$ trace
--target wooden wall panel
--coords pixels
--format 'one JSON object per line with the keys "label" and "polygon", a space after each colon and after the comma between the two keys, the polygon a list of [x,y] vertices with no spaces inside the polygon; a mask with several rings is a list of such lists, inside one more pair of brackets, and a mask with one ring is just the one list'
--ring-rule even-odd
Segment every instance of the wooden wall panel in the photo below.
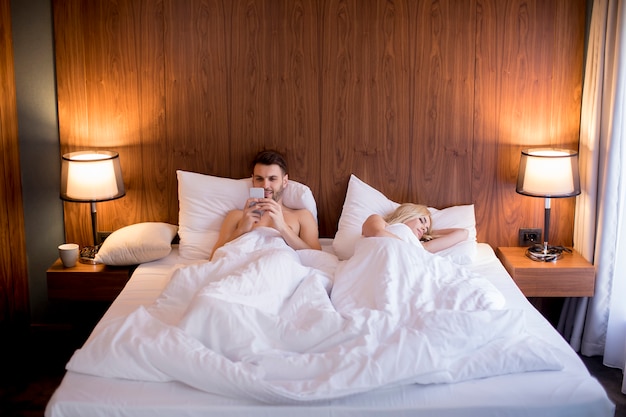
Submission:
{"label": "wooden wall panel", "polygon": [[492,242],[509,245],[507,239],[511,234],[505,231],[500,220],[495,222],[491,219],[500,219],[500,213],[504,213],[501,200],[497,198],[499,179],[497,173],[499,150],[498,142],[499,126],[499,110],[500,100],[498,94],[498,81],[499,77],[498,60],[502,46],[503,37],[499,36],[500,29],[496,23],[499,19],[498,12],[494,0],[478,0],[476,8],[475,60],[476,66],[474,83],[473,124],[473,134],[472,153],[473,157],[471,181],[473,202],[475,207],[478,240],[486,242],[489,237]]}
{"label": "wooden wall panel", "polygon": [[473,113],[475,53],[475,19],[468,17],[475,16],[475,3],[447,0],[414,2],[411,12],[412,31],[411,46],[412,57],[411,122],[412,134],[410,200],[438,207],[446,206],[472,203],[472,187],[468,181],[472,173]]}
{"label": "wooden wall panel", "polygon": [[16,96],[14,77],[13,45],[12,40],[10,0],[0,0],[0,148],[2,152],[1,158],[0,199],[0,325],[13,324],[27,324],[29,316],[29,301],[24,222],[20,168]]}
{"label": "wooden wall panel", "polygon": [[175,170],[180,169],[208,174],[226,176],[230,175],[229,148],[229,115],[227,46],[229,41],[228,28],[229,10],[223,5],[230,3],[217,0],[197,0],[181,2],[176,0],[167,0],[164,14],[165,40],[163,57],[165,68],[165,121],[166,129],[161,157],[169,161],[159,175],[168,177],[167,197],[170,204],[169,216],[164,220],[174,224],[178,224],[177,184]]}
{"label": "wooden wall panel", "polygon": [[[161,173],[173,171],[173,162],[171,158],[166,157],[171,146],[168,144],[166,128],[166,93],[164,51],[164,4],[160,1],[134,1],[130,11],[139,24],[131,28],[137,47],[133,61],[137,67],[135,74],[137,86],[137,121],[133,124],[136,128],[129,131],[130,138],[124,145],[116,143],[112,145],[119,149],[124,176],[127,171],[132,173],[125,182],[127,186],[127,194],[131,197],[127,203],[124,198],[118,201],[103,203],[101,206],[116,205],[132,211],[142,221],[166,221],[177,218],[176,189],[176,178]],[[114,230],[116,222],[104,230]],[[128,202],[136,206],[129,207]],[[136,159],[142,162],[135,164]],[[161,159],[155,155],[162,155]]]}
{"label": "wooden wall panel", "polygon": [[[61,143],[62,153],[88,149],[114,150],[119,152],[127,195],[121,199],[97,204],[99,230],[113,230],[127,224],[143,221],[163,220],[169,216],[176,219],[177,211],[171,208],[165,189],[177,186],[174,180],[160,176],[167,166],[168,159],[155,157],[163,154],[164,137],[163,24],[161,4],[147,1],[144,5],[134,2],[112,2],[104,0],[90,3],[67,1],[59,1],[54,4],[57,72],[66,76],[57,78]],[[88,204],[76,203],[65,203],[66,240],[87,244],[91,242],[91,229]]]}
{"label": "wooden wall panel", "polygon": [[408,196],[408,183],[411,169],[409,160],[411,141],[409,131],[410,78],[409,73],[409,19],[407,1],[326,1],[322,15],[324,16],[322,38],[322,108],[321,131],[323,184],[318,204],[326,216],[320,224],[322,234],[334,236],[350,174],[354,174],[397,201],[406,200]]}
{"label": "wooden wall panel", "polygon": [[320,97],[318,28],[319,22],[317,1],[271,0],[241,0],[233,2],[230,60],[231,65],[230,72],[231,122],[230,126],[231,166],[230,175],[237,178],[251,176],[250,161],[258,151],[267,148],[276,149],[285,155],[290,169],[290,179],[307,182],[316,196],[320,189]]}
{"label": "wooden wall panel", "polygon": [[[57,108],[59,119],[60,148],[62,154],[72,151],[85,149],[80,145],[89,139],[88,119],[85,50],[84,10],[82,2],[60,0],[55,2],[53,9],[55,28],[55,44],[57,83]],[[87,245],[91,243],[91,228],[89,224],[89,208],[87,204],[64,203],[64,213],[66,236],[66,242],[76,242]]]}
{"label": "wooden wall panel", "polygon": [[[63,152],[89,146],[119,150],[129,195],[117,201],[99,204],[101,229],[114,229],[136,221],[177,221],[175,168],[240,178],[249,175],[248,161],[260,148],[275,148],[285,153],[291,166],[291,178],[310,184],[319,203],[321,236],[334,236],[351,172],[397,201],[416,201],[440,207],[456,204],[475,204],[479,239],[495,246],[516,244],[518,227],[543,227],[543,201],[514,193],[520,149],[537,145],[577,146],[584,40],[585,0],[422,0],[276,0],[106,1],[54,0],[61,143]],[[571,244],[574,199],[553,201],[553,243]],[[67,239],[84,243],[89,232],[87,205],[66,203]]]}
{"label": "wooden wall panel", "polygon": [[497,66],[499,74],[497,88],[500,101],[498,127],[498,157],[496,190],[495,195],[501,209],[498,241],[506,239],[511,246],[517,244],[517,235],[510,232],[524,226],[543,227],[543,211],[534,210],[543,207],[543,200],[519,195],[515,191],[520,155],[520,149],[550,143],[550,103],[552,98],[550,81],[553,67],[554,39],[554,2],[515,0],[504,3],[495,1],[495,8],[502,8],[497,12],[502,17],[496,22],[506,28]]}
{"label": "wooden wall panel", "polygon": [[[556,1],[555,16],[555,24],[554,67],[552,77],[551,128],[551,142],[559,146],[571,149],[578,149],[583,80],[583,65],[562,65],[568,62],[572,63],[583,62],[584,56],[584,50],[580,45],[584,44],[585,32],[585,14],[580,12],[581,8],[585,7],[585,1],[573,2],[566,0]],[[550,237],[550,242],[560,242],[565,245],[573,245],[573,227],[575,208],[575,198],[570,198],[552,200],[551,232]]]}
{"label": "wooden wall panel", "polygon": [[[140,123],[141,101],[141,88],[139,84],[139,73],[142,67],[140,53],[142,49],[138,36],[142,28],[140,15],[135,14],[131,2],[115,2],[100,0],[85,8],[83,24],[85,41],[85,66],[86,100],[88,112],[88,136],[81,146],[88,149],[107,149],[120,151],[120,161],[128,190],[125,198],[111,202],[98,203],[98,217],[100,230],[112,230],[114,224],[122,222],[136,223],[145,213],[145,207],[141,202],[141,196],[134,192],[135,185],[142,176],[142,167],[132,161],[141,160],[141,150],[139,146],[125,146],[129,144],[140,144],[144,132]],[[87,204],[66,202],[65,206],[83,206]]]}
{"label": "wooden wall panel", "polygon": [[[584,31],[585,2],[556,1],[552,2],[515,0],[505,2],[486,0],[477,2],[477,58],[474,135],[474,161],[473,202],[477,205],[478,238],[499,245],[517,245],[517,229],[524,227],[543,227],[544,200],[519,195],[515,191],[520,152],[523,148],[541,146],[554,146],[577,149],[582,76],[582,58]],[[574,199],[553,200],[550,242],[572,246]]]}

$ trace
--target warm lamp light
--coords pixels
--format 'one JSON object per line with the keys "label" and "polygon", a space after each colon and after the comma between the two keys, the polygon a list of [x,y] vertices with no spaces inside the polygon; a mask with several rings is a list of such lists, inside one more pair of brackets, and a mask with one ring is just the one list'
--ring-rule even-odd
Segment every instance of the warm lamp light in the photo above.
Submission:
{"label": "warm lamp light", "polygon": [[547,148],[539,148],[522,150],[516,191],[521,194],[536,197],[541,197],[545,198],[544,233],[543,245],[532,245],[527,252],[527,256],[536,261],[555,261],[562,256],[562,251],[567,249],[560,247],[549,246],[548,242],[550,215],[550,204],[551,198],[558,198],[571,197],[580,194],[580,187],[578,163],[578,153],[570,150]]}
{"label": "warm lamp light", "polygon": [[66,201],[79,202],[89,202],[91,206],[91,217],[93,240],[93,247],[86,247],[81,250],[81,262],[92,263],[99,246],[97,235],[97,213],[96,206],[97,202],[113,200],[125,196],[125,191],[119,159],[119,153],[111,151],[81,151],[64,154],[62,158],[61,177],[61,187],[60,198]]}

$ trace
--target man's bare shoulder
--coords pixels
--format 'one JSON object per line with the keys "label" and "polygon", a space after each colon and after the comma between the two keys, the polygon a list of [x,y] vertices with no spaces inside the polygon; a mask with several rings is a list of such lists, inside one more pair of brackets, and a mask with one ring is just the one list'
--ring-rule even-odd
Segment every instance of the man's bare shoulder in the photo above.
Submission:
{"label": "man's bare shoulder", "polygon": [[225,223],[231,223],[235,221],[239,221],[243,216],[243,210],[238,209],[234,209],[226,213],[224,220]]}
{"label": "man's bare shoulder", "polygon": [[292,214],[300,220],[302,221],[303,220],[314,219],[314,217],[312,213],[307,209],[293,209],[286,206],[283,206],[284,211],[285,211]]}

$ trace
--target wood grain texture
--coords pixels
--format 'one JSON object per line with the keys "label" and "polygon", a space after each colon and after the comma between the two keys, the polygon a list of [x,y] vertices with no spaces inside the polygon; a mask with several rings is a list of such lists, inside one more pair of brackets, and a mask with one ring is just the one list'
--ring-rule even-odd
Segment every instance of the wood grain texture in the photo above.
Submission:
{"label": "wood grain texture", "polygon": [[[472,199],[476,209],[477,235],[477,240],[495,242],[506,238],[510,235],[501,224],[500,213],[505,213],[504,208],[501,200],[497,198],[500,179],[498,168],[498,153],[501,148],[498,143],[499,135],[499,116],[498,111],[500,101],[498,95],[498,52],[502,47],[497,24],[498,18],[498,11],[495,6],[495,1],[487,0],[479,0],[476,6],[475,60],[476,66],[474,82],[473,125],[473,134],[472,149],[473,157],[471,181]],[[494,217],[500,220],[494,222]]]}
{"label": "wood grain texture", "polygon": [[[580,8],[585,6],[584,2],[579,4],[565,0],[556,1],[555,26],[555,41],[554,54],[556,63],[568,62],[582,64],[569,67],[555,64],[552,79],[551,128],[551,138],[553,143],[560,147],[577,150],[580,124],[580,108],[582,100],[582,89],[584,50],[577,45],[584,44],[585,15],[580,13]],[[570,198],[552,200],[553,211],[550,241],[559,242],[567,246],[573,246],[573,230],[575,207],[575,198]]]}
{"label": "wood grain texture", "polygon": [[326,217],[322,219],[321,230],[328,236],[334,236],[343,202],[346,190],[349,176],[353,174],[386,193],[389,198],[399,201],[408,199],[408,180],[411,172],[410,149],[411,144],[409,110],[410,101],[409,52],[409,19],[406,1],[372,1],[364,2],[354,1],[329,1],[325,3],[322,39],[322,112],[321,130],[323,186],[318,204]]}
{"label": "wood grain texture", "polygon": [[475,19],[467,17],[475,16],[475,2],[425,1],[414,4],[411,11],[412,33],[411,44],[412,60],[411,121],[412,135],[410,198],[438,208],[472,202],[472,188],[468,182],[472,172],[473,115],[472,110],[473,106],[475,59]]}
{"label": "wood grain texture", "polygon": [[595,273],[595,268],[576,251],[570,253],[564,252],[561,258],[554,262],[542,262],[534,261],[525,256],[525,248],[517,247],[497,247],[496,254],[517,285],[527,297],[590,297],[594,295]]}
{"label": "wood grain texture", "polygon": [[[543,201],[514,193],[521,148],[542,145],[577,148],[584,42],[585,0],[423,0],[276,0],[106,1],[53,0],[62,152],[85,147],[111,148],[120,152],[128,194],[121,200],[99,204],[100,230],[114,229],[139,221],[178,221],[176,168],[223,176],[242,177],[250,175],[249,160],[262,148],[274,148],[287,155],[291,178],[310,185],[318,201],[321,236],[334,236],[350,174],[355,174],[396,201],[416,201],[439,207],[457,204],[475,204],[479,239],[497,247],[515,245],[519,227],[543,227]],[[572,245],[574,199],[554,200],[550,243]],[[66,203],[66,238],[81,243],[89,239],[88,205]]]}
{"label": "wood grain texture", "polygon": [[285,155],[289,168],[289,178],[306,183],[317,196],[320,190],[320,97],[318,27],[318,5],[316,1],[272,0],[242,0],[233,2],[230,66],[231,82],[231,115],[230,144],[231,148],[230,175],[236,178],[251,176],[250,162],[258,151],[265,149],[276,149]]}
{"label": "wood grain texture", "polygon": [[122,290],[135,269],[131,267],[116,267],[99,264],[94,265],[78,263],[73,267],[68,268],[64,267],[60,259],[57,259],[54,264],[50,266],[46,272],[48,293],[48,298],[66,301],[103,301],[112,302]]}
{"label": "wood grain texture", "polygon": [[[126,197],[115,201],[98,203],[98,221],[100,230],[112,230],[114,224],[122,222],[137,223],[145,212],[141,202],[141,196],[135,192],[135,185],[140,179],[144,168],[131,162],[141,159],[140,146],[125,146],[129,144],[142,144],[141,109],[141,89],[139,83],[139,73],[142,67],[140,52],[142,48],[138,37],[142,30],[142,21],[139,15],[134,13],[133,2],[117,2],[102,0],[87,8],[84,15],[85,37],[85,65],[86,98],[88,111],[88,138],[82,145],[89,148],[116,150],[120,153],[120,162],[127,189]],[[151,93],[158,97],[158,90]]]}
{"label": "wood grain texture", "polygon": [[[84,28],[82,23],[84,11],[80,2],[60,0],[54,3],[53,11],[55,34],[55,52],[57,96],[57,110],[59,118],[60,149],[62,154],[72,151],[84,149],[81,145],[89,140],[86,74]],[[91,244],[91,235],[89,221],[89,209],[87,205],[72,203],[64,203],[64,216],[67,241],[80,243],[84,245]]]}
{"label": "wood grain texture", "polygon": [[[523,148],[538,146],[557,146],[577,150],[577,141],[580,105],[580,83],[582,79],[582,56],[584,29],[584,2],[570,2],[566,8],[564,2],[522,1],[498,1],[482,0],[477,3],[477,59],[474,134],[475,159],[473,173],[473,200],[477,208],[478,239],[510,246],[517,244],[517,229],[525,227],[543,228],[544,200],[517,195],[515,189],[520,153]],[[550,242],[572,246],[574,199],[553,200]],[[556,73],[573,74],[564,78]],[[565,103],[578,103],[571,107]],[[570,132],[564,135],[563,129]]]}
{"label": "wood grain texture", "polygon": [[167,168],[158,175],[169,174],[166,193],[170,208],[166,220],[174,225],[178,223],[177,185],[175,171],[179,169],[215,175],[228,176],[230,172],[229,153],[229,133],[230,125],[228,87],[229,81],[227,55],[229,38],[227,34],[229,12],[224,5],[230,3],[217,0],[196,0],[185,2],[167,0],[164,17],[165,37],[164,51],[165,81],[165,133],[162,158],[167,161]]}
{"label": "wood grain texture", "polygon": [[496,7],[503,7],[498,12],[502,17],[501,22],[505,28],[500,60],[498,64],[500,76],[498,88],[500,99],[498,127],[499,131],[498,144],[501,149],[498,156],[498,170],[500,174],[496,194],[505,215],[501,222],[502,234],[498,239],[507,239],[512,247],[518,239],[509,231],[516,231],[523,226],[523,222],[531,223],[539,228],[543,228],[543,200],[519,195],[515,191],[521,148],[550,145],[550,135],[551,79],[553,66],[554,40],[554,2],[512,0],[505,3],[496,2]]}
{"label": "wood grain texture", "polygon": [[24,222],[21,185],[17,114],[11,23],[10,0],[0,0],[0,141],[2,174],[0,180],[0,324],[27,324],[29,316],[29,301]]}
{"label": "wood grain texture", "polygon": [[[138,136],[130,142],[131,146],[122,146],[120,158],[126,159],[123,174],[129,180],[125,181],[130,203],[137,208],[130,208],[125,199],[110,203],[120,205],[124,210],[134,210],[141,221],[166,221],[177,216],[176,191],[177,185],[175,177],[160,175],[164,172],[172,172],[174,168],[172,158],[166,157],[172,147],[168,144],[166,128],[166,93],[164,48],[164,6],[162,1],[148,1],[144,2],[132,2],[132,12],[139,24],[132,28],[138,46],[134,60],[137,64],[138,121],[134,125],[138,128],[128,133]],[[142,164],[133,164],[137,160],[141,160]],[[109,229],[101,230],[114,230],[112,224]],[[164,155],[156,159],[154,155]]]}

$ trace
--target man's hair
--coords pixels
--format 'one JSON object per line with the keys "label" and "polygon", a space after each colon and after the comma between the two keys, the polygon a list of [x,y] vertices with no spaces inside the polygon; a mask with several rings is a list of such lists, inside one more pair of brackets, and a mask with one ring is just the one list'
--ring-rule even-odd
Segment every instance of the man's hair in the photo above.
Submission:
{"label": "man's hair", "polygon": [[252,170],[254,170],[254,168],[257,164],[268,165],[277,165],[281,168],[283,175],[288,173],[287,164],[285,158],[278,152],[274,150],[263,150],[256,155],[251,164]]}

